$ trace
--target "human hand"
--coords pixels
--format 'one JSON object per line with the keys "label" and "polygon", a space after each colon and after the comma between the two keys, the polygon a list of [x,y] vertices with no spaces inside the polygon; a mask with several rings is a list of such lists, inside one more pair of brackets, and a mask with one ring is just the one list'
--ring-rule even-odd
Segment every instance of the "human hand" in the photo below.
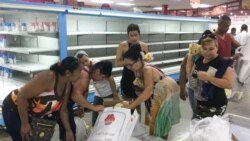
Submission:
{"label": "human hand", "polygon": [[187,93],[186,90],[182,90],[181,88],[180,93],[180,98],[184,101],[185,101],[187,97]]}
{"label": "human hand", "polygon": [[104,110],[104,106],[102,105],[95,105],[93,110],[97,112],[103,111]]}
{"label": "human hand", "polygon": [[32,136],[32,133],[31,128],[29,123],[25,124],[22,124],[21,127],[21,136],[23,141],[28,140],[29,141],[31,136]]}
{"label": "human hand", "polygon": [[235,53],[232,57],[233,60],[237,60],[244,55],[241,53]]}
{"label": "human hand", "polygon": [[77,110],[75,111],[75,115],[79,117],[83,117],[84,115],[84,109],[78,106]]}
{"label": "human hand", "polygon": [[74,136],[71,130],[70,131],[66,131],[66,141],[74,141]]}
{"label": "human hand", "polygon": [[198,71],[197,73],[198,79],[204,81],[208,81],[209,75],[207,72],[203,71]]}
{"label": "human hand", "polygon": [[124,108],[132,109],[128,101],[123,101],[122,103]]}

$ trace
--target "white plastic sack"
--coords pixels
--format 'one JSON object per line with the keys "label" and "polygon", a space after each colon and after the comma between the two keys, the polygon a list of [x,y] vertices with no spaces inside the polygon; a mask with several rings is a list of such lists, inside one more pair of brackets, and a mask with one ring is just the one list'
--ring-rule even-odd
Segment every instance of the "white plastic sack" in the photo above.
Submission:
{"label": "white plastic sack", "polygon": [[74,120],[75,120],[76,128],[76,136],[75,134],[76,138],[76,141],[86,141],[88,136],[88,131],[89,127],[88,126],[84,120],[84,119],[79,117],[75,117]]}
{"label": "white plastic sack", "polygon": [[95,125],[92,129],[91,133],[88,139],[88,141],[129,141],[130,138],[132,134],[132,132],[137,121],[139,116],[136,110],[134,111],[133,115],[131,115],[131,111],[130,109],[114,107],[108,107],[110,108],[105,108],[103,112],[100,113],[96,121]]}
{"label": "white plastic sack", "polygon": [[230,128],[230,123],[226,120],[225,120],[220,117],[215,116],[213,117],[208,117],[201,120],[192,120],[191,123],[190,127],[190,131],[193,141],[231,141],[231,138],[232,134]]}

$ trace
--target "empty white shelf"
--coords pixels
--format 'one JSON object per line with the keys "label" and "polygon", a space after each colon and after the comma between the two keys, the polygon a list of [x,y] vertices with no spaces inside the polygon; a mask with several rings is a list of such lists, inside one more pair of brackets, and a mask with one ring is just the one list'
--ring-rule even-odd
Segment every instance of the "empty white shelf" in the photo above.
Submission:
{"label": "empty white shelf", "polygon": [[9,35],[24,36],[35,36],[31,34],[56,34],[59,32],[51,32],[37,31],[31,31],[23,32],[9,31],[0,31],[0,34],[3,35]]}
{"label": "empty white shelf", "polygon": [[173,44],[186,43],[193,43],[199,41],[197,40],[182,40],[178,41],[171,41],[159,42],[155,42],[147,43],[147,45],[150,45],[148,46],[153,45],[158,45],[169,44]]}
{"label": "empty white shelf", "polygon": [[169,67],[168,67],[161,69],[166,75],[175,74],[173,73],[178,73],[180,70],[180,65],[177,66]]}
{"label": "empty white shelf", "polygon": [[0,48],[1,51],[4,51],[18,53],[29,54],[36,53],[40,53],[52,51],[57,51],[60,49],[50,48],[35,48],[31,47],[33,48],[29,47],[3,47],[5,48]]}
{"label": "empty white shelf", "polygon": [[[68,50],[74,50],[85,49],[89,49],[104,48],[115,48],[119,46],[119,44],[108,44],[104,45],[88,45],[72,46],[68,46]],[[186,43],[194,43],[198,41],[199,40],[185,40],[181,41],[171,41],[161,42],[157,42],[145,43],[148,45],[156,45],[171,44]]]}
{"label": "empty white shelf", "polygon": [[91,59],[98,60],[109,60],[117,58],[116,57],[114,54],[113,56],[109,56],[99,57],[91,57]]}
{"label": "empty white shelf", "polygon": [[6,68],[9,68],[10,69],[19,71],[29,73],[40,72],[38,71],[48,70],[50,66],[42,64],[37,63],[23,62],[18,62],[15,64],[3,64],[2,66]]}
{"label": "empty white shelf", "polygon": [[[122,35],[127,34],[127,32],[110,32],[106,31],[108,32],[70,32],[66,34],[69,36],[84,35],[95,35],[93,34],[100,35],[110,35],[114,34],[115,36],[115,34]],[[139,34],[190,34],[203,33],[201,32],[143,32],[141,33]]]}
{"label": "empty white shelf", "polygon": [[184,52],[190,50],[186,48],[184,49],[180,49],[170,50],[164,51],[160,51],[150,52],[154,55],[161,54],[173,53]]}
{"label": "empty white shelf", "polygon": [[[175,53],[181,52],[185,52],[189,50],[188,48],[183,48],[185,49],[177,49],[173,50],[161,51],[149,52],[152,53],[154,55],[160,54]],[[109,56],[99,57],[93,57],[90,59],[99,60],[109,60],[117,58],[116,57],[114,54],[113,56]]]}
{"label": "empty white shelf", "polygon": [[119,46],[118,44],[109,44],[105,45],[89,45],[75,46],[68,46],[68,50],[74,50],[85,49],[89,49],[104,48],[115,48]]}
{"label": "empty white shelf", "polygon": [[161,61],[151,62],[151,64],[156,65],[166,64],[178,62],[182,61],[184,58],[182,58],[184,57],[180,58],[168,60],[162,61],[164,60]]}
{"label": "empty white shelf", "polygon": [[116,67],[112,69],[112,72],[121,71],[123,70],[123,67]]}
{"label": "empty white shelf", "polygon": [[91,34],[95,35],[93,34],[102,35],[107,35],[111,34],[109,35],[116,34],[128,34],[125,32],[71,32],[67,33],[68,36],[81,35],[90,35],[88,34],[93,35]]}

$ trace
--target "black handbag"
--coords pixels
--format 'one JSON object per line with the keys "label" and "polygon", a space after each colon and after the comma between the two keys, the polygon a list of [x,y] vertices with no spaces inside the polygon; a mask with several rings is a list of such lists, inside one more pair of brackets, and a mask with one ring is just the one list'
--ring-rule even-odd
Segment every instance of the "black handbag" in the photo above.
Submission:
{"label": "black handbag", "polygon": [[53,135],[55,130],[56,120],[50,120],[41,118],[33,117],[31,120],[31,125],[32,133],[31,140],[29,141],[50,141]]}

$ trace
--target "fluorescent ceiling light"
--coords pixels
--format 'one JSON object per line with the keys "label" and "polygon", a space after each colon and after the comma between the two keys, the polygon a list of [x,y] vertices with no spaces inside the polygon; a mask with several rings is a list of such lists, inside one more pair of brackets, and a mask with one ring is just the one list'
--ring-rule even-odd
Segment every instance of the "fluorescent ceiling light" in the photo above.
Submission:
{"label": "fluorescent ceiling light", "polygon": [[205,4],[199,4],[200,5],[197,7],[201,8],[206,8],[211,7],[211,5]]}
{"label": "fluorescent ceiling light", "polygon": [[92,2],[99,3],[105,3],[110,4],[115,2],[108,0],[92,0]]}
{"label": "fluorescent ceiling light", "polygon": [[116,3],[116,5],[127,6],[132,6],[136,4],[131,3]]}
{"label": "fluorescent ceiling light", "polygon": [[133,2],[135,0],[129,0],[127,1]]}
{"label": "fluorescent ceiling light", "polygon": [[158,10],[162,10],[162,7],[155,7],[152,9]]}

